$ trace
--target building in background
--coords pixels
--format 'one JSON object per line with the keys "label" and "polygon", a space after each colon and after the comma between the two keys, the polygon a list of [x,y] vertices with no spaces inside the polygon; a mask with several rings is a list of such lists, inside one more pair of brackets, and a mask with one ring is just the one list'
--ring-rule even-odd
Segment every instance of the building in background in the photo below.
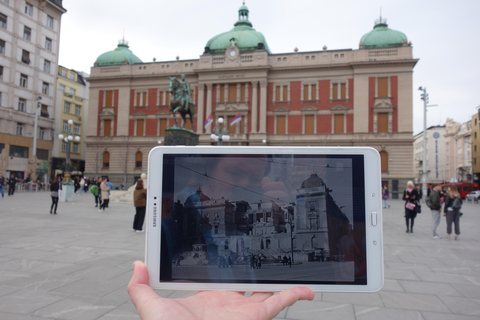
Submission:
{"label": "building in background", "polygon": [[[62,14],[66,12],[62,5],[62,0],[47,0],[11,1],[0,1],[0,157],[0,172],[6,172],[6,177],[13,175],[20,179],[24,179],[29,176],[33,179],[36,175],[47,180],[54,132],[54,109],[61,23]],[[38,116],[37,136],[37,148],[33,151],[36,111]]]}
{"label": "building in background", "polygon": [[[434,126],[427,128],[427,184],[438,184],[449,180],[446,169],[446,154],[445,131],[445,125],[441,126]],[[414,136],[414,161],[415,183],[420,184],[422,183],[423,163],[423,144],[424,138],[423,131]]]}
{"label": "building in background", "polygon": [[[55,125],[53,141],[52,162],[52,177],[63,172],[65,170],[67,146],[66,142],[58,138],[59,133],[68,136],[68,129],[72,130],[72,134],[81,137],[80,141],[73,141],[71,145],[71,155],[70,153],[72,175],[78,175],[82,174],[85,168],[86,142],[86,135],[85,124],[88,117],[88,94],[89,85],[85,78],[89,76],[87,74],[59,66],[58,71],[55,117]],[[68,120],[73,120],[72,126],[68,125]]]}
{"label": "building in background", "polygon": [[[149,150],[163,140],[165,129],[174,124],[169,109],[169,77],[179,77],[183,73],[191,85],[197,112],[192,130],[200,135],[200,145],[217,144],[210,139],[213,124],[204,128],[204,123],[209,116],[225,118],[231,140],[224,145],[315,146],[371,146],[380,152],[382,163],[382,183],[388,185],[394,199],[413,176],[412,101],[413,97],[412,82],[413,69],[418,60],[413,58],[412,47],[404,33],[388,28],[386,21],[380,18],[375,24],[374,28],[360,39],[358,49],[329,50],[325,45],[316,51],[302,52],[295,48],[292,52],[278,54],[271,51],[263,34],[255,30],[249,19],[249,9],[243,5],[238,12],[238,20],[230,31],[218,34],[208,40],[199,59],[143,62],[133,54],[125,41],[121,42],[115,50],[99,55],[91,70],[86,168],[87,174],[108,176],[114,183],[126,180],[129,185],[147,169],[147,157]],[[239,115],[242,119],[230,127],[230,122]]]}
{"label": "building in background", "polygon": [[473,177],[472,164],[472,152],[471,138],[472,134],[471,125],[471,120],[461,124],[455,138],[456,144],[457,153],[456,158],[456,176],[458,181],[471,182]]}
{"label": "building in background", "polygon": [[472,181],[480,184],[480,107],[477,107],[478,111],[472,117],[471,123],[472,131],[471,137],[472,159],[472,170],[473,174]]}

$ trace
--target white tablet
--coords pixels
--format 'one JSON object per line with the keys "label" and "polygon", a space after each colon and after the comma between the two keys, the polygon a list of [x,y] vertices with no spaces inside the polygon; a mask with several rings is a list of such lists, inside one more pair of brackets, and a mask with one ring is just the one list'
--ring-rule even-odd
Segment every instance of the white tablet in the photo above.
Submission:
{"label": "white tablet", "polygon": [[370,292],[380,290],[383,284],[383,248],[380,159],[377,150],[366,147],[301,147],[179,146],[175,147],[161,146],[153,149],[149,155],[147,209],[146,259],[151,285],[154,289],[184,290],[278,291],[299,286],[306,286],[317,292]]}

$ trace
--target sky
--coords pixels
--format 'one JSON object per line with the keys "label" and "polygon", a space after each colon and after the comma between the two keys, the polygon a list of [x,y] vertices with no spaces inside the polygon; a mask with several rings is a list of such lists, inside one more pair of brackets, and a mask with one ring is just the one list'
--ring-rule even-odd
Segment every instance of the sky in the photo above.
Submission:
{"label": "sky", "polygon": [[[403,32],[412,43],[414,59],[419,59],[413,74],[413,94],[414,134],[422,132],[424,105],[417,88],[426,86],[430,105],[438,105],[428,108],[427,127],[445,124],[447,117],[461,123],[469,121],[480,105],[480,63],[478,57],[480,46],[478,39],[480,32],[480,0],[402,0],[343,0],[329,1],[307,0],[246,0],[245,4],[249,9],[249,19],[256,30],[264,34],[272,53],[290,53],[297,47],[300,51],[320,51],[325,44],[329,50],[344,49],[358,49],[361,37],[373,29],[375,20],[381,16],[387,20],[389,28]],[[62,17],[59,64],[68,68],[89,73],[98,55],[116,48],[119,40],[125,37],[133,53],[144,62],[175,60],[178,55],[182,59],[198,59],[209,39],[218,34],[231,30],[238,19],[238,10],[243,0],[183,0],[169,1],[147,0],[63,0],[63,6],[68,10]]]}

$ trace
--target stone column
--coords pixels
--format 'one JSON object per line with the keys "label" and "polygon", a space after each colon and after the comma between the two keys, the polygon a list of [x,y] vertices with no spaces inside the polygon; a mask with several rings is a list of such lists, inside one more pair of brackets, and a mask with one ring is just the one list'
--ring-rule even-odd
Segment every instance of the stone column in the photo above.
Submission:
{"label": "stone column", "polygon": [[266,133],[266,124],[267,118],[266,120],[267,108],[267,88],[268,82],[265,80],[260,82],[260,102],[259,123],[259,133]]}
{"label": "stone column", "polygon": [[[211,113],[212,115],[212,89],[213,85],[212,83],[208,83],[207,85],[206,83],[207,89],[207,93],[206,110],[206,114],[207,118]],[[211,134],[211,129],[214,124],[213,124],[207,128],[206,131],[207,134]],[[212,116],[215,118],[215,117],[213,114]]]}
{"label": "stone column", "polygon": [[256,81],[252,82],[252,98],[251,96],[252,102],[251,121],[252,121],[251,132],[252,133],[257,133],[258,121],[258,93],[257,91],[258,87],[258,83],[259,82]]}
{"label": "stone column", "polygon": [[204,111],[204,85],[203,83],[199,83],[198,88],[198,92],[197,113],[197,132],[198,134],[202,134],[204,129],[203,128],[205,118]]}

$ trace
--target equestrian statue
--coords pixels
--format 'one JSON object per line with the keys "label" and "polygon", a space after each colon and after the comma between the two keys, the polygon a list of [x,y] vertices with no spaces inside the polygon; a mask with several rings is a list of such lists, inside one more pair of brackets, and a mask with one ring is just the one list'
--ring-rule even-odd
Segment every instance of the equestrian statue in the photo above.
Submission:
{"label": "equestrian statue", "polygon": [[178,111],[183,119],[183,124],[182,128],[185,128],[186,122],[186,115],[188,114],[190,118],[191,126],[193,131],[193,117],[195,114],[195,106],[193,101],[191,97],[191,91],[190,84],[185,80],[185,76],[183,73],[181,76],[181,80],[179,80],[175,77],[169,77],[170,83],[169,91],[172,95],[170,101],[170,109],[173,115],[176,127],[178,123],[176,118],[176,114]]}

